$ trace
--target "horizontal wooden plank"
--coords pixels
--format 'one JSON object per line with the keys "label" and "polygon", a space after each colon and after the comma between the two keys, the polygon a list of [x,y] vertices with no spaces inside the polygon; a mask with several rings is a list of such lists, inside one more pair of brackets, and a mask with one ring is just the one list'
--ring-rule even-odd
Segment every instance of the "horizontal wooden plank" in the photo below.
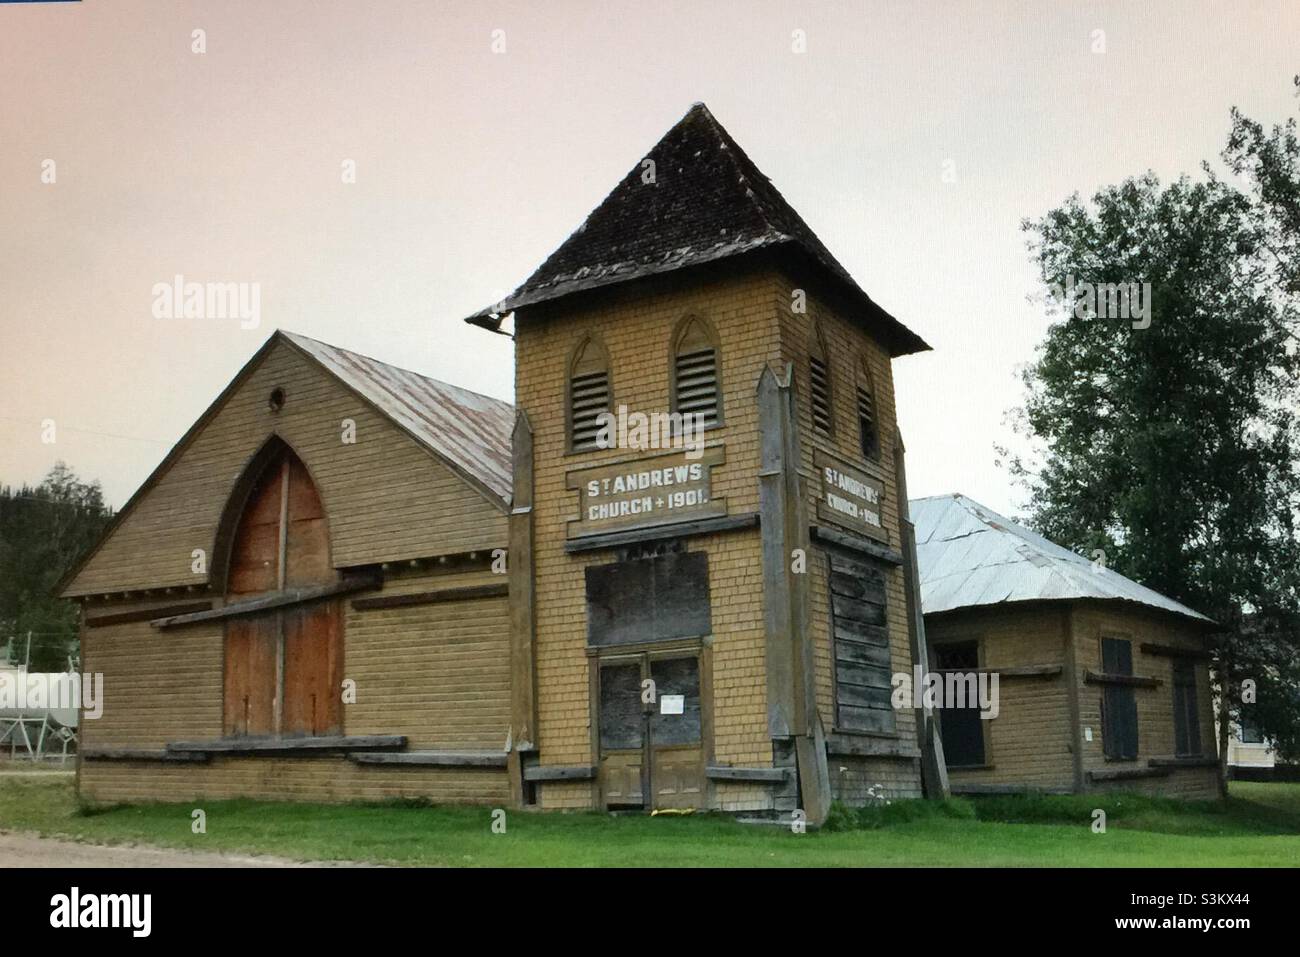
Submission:
{"label": "horizontal wooden plank", "polygon": [[894,735],[883,736],[860,734],[830,733],[827,737],[826,747],[828,755],[849,757],[862,756],[907,759],[920,757],[920,751],[915,742],[901,739]]}
{"label": "horizontal wooden plank", "polygon": [[1132,675],[1102,673],[1090,671],[1086,671],[1084,677],[1085,683],[1092,684],[1114,685],[1149,688],[1154,688],[1160,685],[1161,681],[1155,677]]}
{"label": "horizontal wooden plank", "polygon": [[189,602],[116,613],[88,616],[84,623],[87,628],[94,628],[149,621],[163,617],[184,615],[208,610],[212,608],[212,600]]}
{"label": "horizontal wooden plank", "polygon": [[838,661],[836,667],[836,688],[848,686],[860,686],[879,689],[891,689],[891,673],[887,666],[862,664]]}
{"label": "horizontal wooden plank", "polygon": [[892,710],[891,700],[891,691],[887,688],[879,688],[865,687],[851,684],[837,683],[836,688],[836,697],[838,705],[859,708],[871,708],[883,710]]}
{"label": "horizontal wooden plank", "polygon": [[528,781],[590,780],[595,778],[597,769],[592,766],[532,766],[524,769],[524,778]]}
{"label": "horizontal wooden plank", "polygon": [[829,582],[829,590],[833,594],[882,606],[886,603],[886,595],[883,577],[876,581],[832,570]]}
{"label": "horizontal wooden plank", "polygon": [[867,708],[841,704],[837,708],[837,730],[850,731],[878,732],[882,733],[895,730],[895,717],[892,709]]}
{"label": "horizontal wooden plank", "polygon": [[1154,656],[1171,657],[1182,657],[1200,660],[1210,660],[1212,656],[1210,652],[1200,649],[1185,648],[1180,646],[1150,642],[1142,642],[1139,646],[1141,651]]}
{"label": "horizontal wooden plank", "polygon": [[235,602],[216,609],[170,617],[162,617],[150,621],[153,626],[162,629],[253,614],[300,605],[315,601],[378,587],[382,581],[376,577],[352,578],[325,585],[288,589],[245,601]]}
{"label": "horizontal wooden plank", "polygon": [[1090,779],[1094,781],[1112,781],[1163,777],[1168,776],[1170,772],[1169,768],[1135,767],[1119,768],[1095,769],[1088,772]]}
{"label": "horizontal wooden plank", "polygon": [[954,782],[949,785],[951,793],[977,796],[982,795],[1042,794],[1051,795],[1063,795],[1073,793],[1072,788],[1065,785],[1045,786],[1008,783],[962,783]]}
{"label": "horizontal wooden plank", "polygon": [[903,554],[897,550],[852,533],[833,529],[823,526],[814,525],[809,528],[812,539],[823,544],[829,544],[855,551],[899,567],[903,564]]}
{"label": "horizontal wooden plank", "polygon": [[565,542],[566,553],[578,553],[596,550],[615,548],[630,544],[695,536],[758,527],[760,515],[756,512],[738,514],[662,525],[627,531],[594,534]]}
{"label": "horizontal wooden plank", "polygon": [[391,595],[354,599],[351,603],[351,607],[358,611],[417,606],[446,602],[460,601],[507,596],[509,586],[504,582],[445,589],[400,595]]}
{"label": "horizontal wooden plank", "polygon": [[209,754],[191,752],[177,753],[162,749],[108,748],[84,748],[79,752],[82,759],[100,761],[154,761],[177,762],[205,762],[209,760]]}
{"label": "horizontal wooden plank", "polygon": [[891,667],[891,651],[886,642],[874,644],[840,638],[835,641],[836,661],[871,665],[887,668]]}
{"label": "horizontal wooden plank", "polygon": [[316,753],[324,751],[373,750],[388,748],[405,748],[408,738],[404,735],[364,735],[360,736],[336,736],[269,738],[227,738],[204,741],[170,742],[165,746],[169,752],[191,752],[245,754],[275,754]]}
{"label": "horizontal wooden plank", "polygon": [[844,621],[867,626],[885,626],[885,612],[883,606],[832,594],[831,603],[836,622]]}
{"label": "horizontal wooden plank", "polygon": [[791,780],[793,773],[793,768],[732,767],[728,766],[711,766],[706,769],[706,775],[710,780],[729,781],[744,781],[775,784],[786,784]]}
{"label": "horizontal wooden plank", "polygon": [[347,759],[359,764],[435,766],[442,767],[466,767],[503,768],[507,766],[507,754],[502,751],[447,751],[427,750],[403,752],[352,752],[346,755]]}
{"label": "horizontal wooden plank", "polygon": [[866,624],[846,619],[838,619],[834,620],[834,633],[837,641],[854,641],[887,648],[890,642],[887,626]]}

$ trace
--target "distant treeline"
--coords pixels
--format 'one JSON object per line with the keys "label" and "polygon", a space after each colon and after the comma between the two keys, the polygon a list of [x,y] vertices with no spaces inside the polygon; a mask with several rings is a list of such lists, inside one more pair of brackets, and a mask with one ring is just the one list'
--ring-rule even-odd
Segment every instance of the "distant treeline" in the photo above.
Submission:
{"label": "distant treeline", "polygon": [[30,666],[32,671],[62,671],[78,649],[78,614],[76,604],[58,599],[53,593],[55,584],[78,557],[94,544],[112,515],[98,482],[84,483],[65,463],[59,461],[38,486],[0,487],[0,646],[12,638],[11,655],[19,664],[26,660],[30,633]]}

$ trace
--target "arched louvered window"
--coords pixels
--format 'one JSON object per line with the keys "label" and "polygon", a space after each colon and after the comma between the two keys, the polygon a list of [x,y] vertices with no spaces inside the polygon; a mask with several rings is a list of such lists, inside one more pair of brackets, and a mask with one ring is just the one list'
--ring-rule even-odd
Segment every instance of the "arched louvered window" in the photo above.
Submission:
{"label": "arched louvered window", "polygon": [[810,335],[809,346],[809,371],[811,398],[812,425],[815,432],[830,437],[834,432],[833,418],[831,371],[827,352],[820,328],[814,327]]}
{"label": "arched louvered window", "polygon": [[575,352],[569,367],[568,395],[569,443],[572,451],[595,450],[597,436],[600,430],[599,415],[611,411],[611,389],[608,356],[599,342],[587,337]]}
{"label": "arched louvered window", "polygon": [[673,339],[672,370],[672,411],[684,414],[690,413],[700,417],[703,427],[710,428],[722,423],[721,391],[719,377],[719,356],[716,339],[708,324],[696,317],[688,317],[679,327]]}
{"label": "arched louvered window", "polygon": [[870,459],[878,459],[880,450],[880,441],[878,411],[875,399],[875,393],[872,378],[865,359],[861,359],[858,364],[856,391],[856,408],[859,426],[861,451],[864,457]]}

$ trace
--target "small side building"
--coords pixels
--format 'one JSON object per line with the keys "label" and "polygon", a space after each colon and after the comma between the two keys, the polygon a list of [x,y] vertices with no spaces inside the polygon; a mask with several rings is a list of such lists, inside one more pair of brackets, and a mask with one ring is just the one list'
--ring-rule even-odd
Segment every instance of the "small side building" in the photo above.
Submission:
{"label": "small side building", "polygon": [[923,608],[931,668],[942,672],[982,670],[999,675],[997,717],[983,720],[975,708],[939,711],[942,739],[952,792],[961,794],[1022,792],[1075,793],[1114,788],[1188,799],[1217,798],[1220,786],[1206,640],[1214,624],[1205,616],[1058,545],[960,494],[912,500]]}

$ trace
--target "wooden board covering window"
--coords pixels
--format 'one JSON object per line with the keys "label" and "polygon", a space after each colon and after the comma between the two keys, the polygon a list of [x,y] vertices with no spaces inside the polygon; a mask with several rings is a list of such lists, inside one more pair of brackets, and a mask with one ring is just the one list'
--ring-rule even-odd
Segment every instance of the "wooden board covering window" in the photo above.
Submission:
{"label": "wooden board covering window", "polygon": [[[340,690],[343,656],[341,603],[338,599],[226,621],[223,732],[228,736],[322,735],[342,733]],[[328,529],[320,497],[303,463],[287,449],[266,467],[253,487],[237,525],[228,578],[228,600],[244,599],[337,581],[337,576],[330,563]]]}
{"label": "wooden board covering window", "polygon": [[[1103,748],[1106,757],[1113,760],[1129,760],[1138,757],[1138,718],[1134,686],[1110,684],[1103,688],[1102,708]],[[1103,637],[1101,641],[1103,674],[1133,676],[1131,640]]]}
{"label": "wooden board covering window", "polygon": [[712,629],[707,552],[689,552],[588,567],[585,572],[588,634],[588,643],[593,646],[604,646],[708,635]]}
{"label": "wooden board covering window", "polygon": [[874,396],[874,390],[870,373],[863,360],[860,366],[856,391],[857,408],[860,436],[860,447],[863,456],[868,459],[875,459],[879,457],[880,448],[879,437],[879,427]]}
{"label": "wooden board covering window", "polygon": [[829,559],[829,585],[835,667],[835,726],[837,730],[854,731],[891,732],[895,725],[895,717],[891,702],[891,664],[886,612],[885,576],[882,568],[869,561],[832,552]]}
{"label": "wooden board covering window", "polygon": [[1175,751],[1177,756],[1200,756],[1201,750],[1196,671],[1194,659],[1179,658],[1173,661],[1173,688],[1175,743]]}

